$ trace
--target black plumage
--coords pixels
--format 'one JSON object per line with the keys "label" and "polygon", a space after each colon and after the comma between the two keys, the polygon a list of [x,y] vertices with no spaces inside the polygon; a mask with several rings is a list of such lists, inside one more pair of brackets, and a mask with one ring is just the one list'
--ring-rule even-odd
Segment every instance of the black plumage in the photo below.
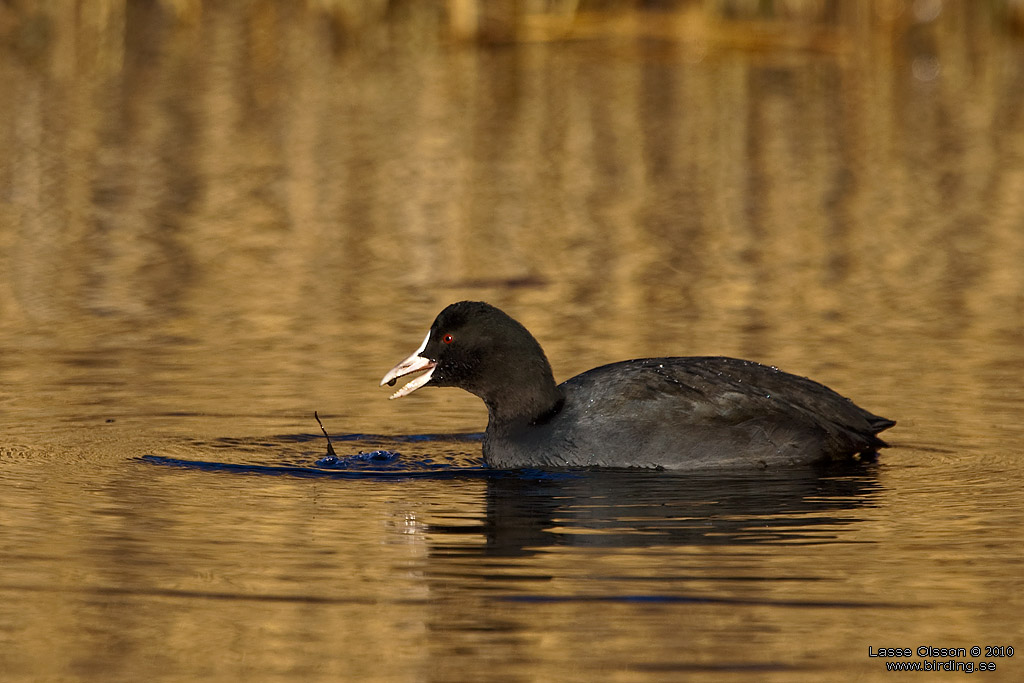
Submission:
{"label": "black plumage", "polygon": [[723,357],[675,357],[628,360],[595,368],[557,385],[543,349],[525,327],[495,307],[482,302],[458,302],[439,313],[420,349],[385,375],[382,384],[423,369],[427,372],[395,393],[399,398],[424,385],[460,387],[482,398],[490,413],[483,448],[488,465],[505,468],[538,467],[652,467],[679,470],[794,465],[872,455],[886,444],[876,435],[896,423],[867,411],[820,383],[753,362]]}

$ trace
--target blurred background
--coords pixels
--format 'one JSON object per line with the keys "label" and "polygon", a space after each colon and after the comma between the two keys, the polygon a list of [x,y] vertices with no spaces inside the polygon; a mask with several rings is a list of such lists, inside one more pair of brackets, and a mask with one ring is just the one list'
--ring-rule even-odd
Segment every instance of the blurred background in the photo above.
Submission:
{"label": "blurred background", "polygon": [[[381,401],[375,380],[416,346],[433,317],[446,303],[463,298],[486,299],[521,319],[547,349],[559,379],[628,356],[722,354],[750,357],[828,381],[879,413],[897,412],[952,382],[972,394],[995,358],[1017,360],[1024,307],[1024,124],[1022,120],[1024,2],[924,0],[509,1],[103,1],[0,3],[0,270],[1,378],[8,431],[38,433],[41,415],[71,421],[200,412],[256,418],[243,430],[284,415],[339,414],[351,430],[479,429],[483,407],[456,392],[427,392],[418,410]],[[931,382],[907,392],[908,380]]]}
{"label": "blurred background", "polygon": [[[1020,643],[1021,444],[1024,407],[1024,0],[80,0],[0,0],[0,677],[12,680],[254,680],[456,680],[470,670],[507,671],[507,680],[553,680],[571,666],[580,680],[629,680],[639,670],[677,676],[682,655],[713,667],[739,658],[734,680],[819,680],[839,662],[850,671],[875,672],[861,645],[960,646]],[[438,310],[462,298],[489,300],[523,322],[543,344],[559,381],[604,362],[662,354],[745,356],[822,382],[897,423],[879,467],[851,485],[786,480],[766,502],[759,482],[736,488],[643,481],[634,488],[556,491],[540,510],[515,507],[548,494],[475,479],[388,484],[177,471],[137,461],[144,453],[227,463],[311,465],[324,449],[311,414],[317,409],[334,435],[481,432],[487,413],[476,398],[455,390],[425,390],[393,403],[378,379],[416,347]],[[502,590],[619,596],[644,589],[685,599],[674,607],[589,603],[518,607],[482,598]],[[479,465],[477,441],[399,443],[415,456]],[[760,552],[746,546],[774,523],[782,536],[808,523],[817,542]],[[691,533],[632,534],[635,514],[659,521],[665,510],[694,521]],[[504,524],[517,562],[480,563]],[[616,537],[574,528],[604,514]],[[734,603],[689,605],[691,586]],[[701,516],[732,500],[725,530]],[[592,566],[626,581],[595,584]],[[608,541],[608,554],[566,549]],[[528,543],[552,544],[544,553],[519,552]],[[340,645],[361,635],[358,653]]]}

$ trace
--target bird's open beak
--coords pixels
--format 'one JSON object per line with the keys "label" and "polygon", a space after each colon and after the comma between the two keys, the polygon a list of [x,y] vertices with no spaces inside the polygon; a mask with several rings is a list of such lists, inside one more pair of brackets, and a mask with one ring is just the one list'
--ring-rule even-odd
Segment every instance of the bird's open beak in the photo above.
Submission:
{"label": "bird's open beak", "polygon": [[431,378],[436,365],[435,361],[421,355],[426,347],[430,337],[429,332],[420,347],[407,358],[388,371],[381,381],[379,386],[393,385],[398,378],[426,369],[426,373],[410,381],[389,397],[389,399],[396,399],[407,395],[429,382]]}

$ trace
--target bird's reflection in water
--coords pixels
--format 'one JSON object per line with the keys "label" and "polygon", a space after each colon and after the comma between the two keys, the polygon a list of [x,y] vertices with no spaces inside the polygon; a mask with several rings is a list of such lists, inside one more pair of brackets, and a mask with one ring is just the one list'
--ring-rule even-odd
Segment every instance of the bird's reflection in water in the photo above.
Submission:
{"label": "bird's reflection in water", "polygon": [[836,470],[802,470],[734,474],[672,475],[660,472],[586,472],[524,473],[490,478],[487,483],[486,516],[481,526],[430,525],[434,534],[484,534],[485,544],[449,546],[442,542],[434,546],[436,552],[476,553],[496,557],[527,556],[552,545],[621,548],[692,545],[825,543],[834,541],[837,527],[858,522],[852,511],[872,506],[880,487],[871,466],[851,466]]}

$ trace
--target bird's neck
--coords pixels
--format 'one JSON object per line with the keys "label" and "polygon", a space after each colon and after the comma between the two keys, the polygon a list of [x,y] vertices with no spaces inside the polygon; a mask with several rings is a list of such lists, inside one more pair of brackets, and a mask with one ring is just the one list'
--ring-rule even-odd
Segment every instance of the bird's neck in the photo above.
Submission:
{"label": "bird's neck", "polygon": [[560,411],[564,402],[564,394],[555,383],[550,370],[531,378],[521,377],[503,387],[496,387],[486,396],[481,396],[488,410],[489,420],[489,430],[493,428],[503,430],[545,423]]}

